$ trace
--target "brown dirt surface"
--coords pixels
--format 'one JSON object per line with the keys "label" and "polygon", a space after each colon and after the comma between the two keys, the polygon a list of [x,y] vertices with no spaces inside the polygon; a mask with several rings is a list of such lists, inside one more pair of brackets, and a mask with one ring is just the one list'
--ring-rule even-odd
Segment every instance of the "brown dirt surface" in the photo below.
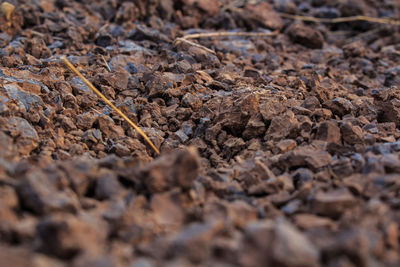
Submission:
{"label": "brown dirt surface", "polygon": [[[232,0],[89,0],[7,0],[14,8],[0,11],[0,266],[261,266],[307,267],[312,266],[346,267],[400,266],[400,26],[362,21],[330,23],[300,21],[281,16],[281,12],[328,19],[349,16],[364,16],[400,19],[400,2],[392,0],[303,0],[236,1]],[[141,128],[160,151],[159,156],[129,124],[93,93],[85,83],[62,63],[63,55],[116,106]],[[214,38],[189,39],[197,45],[175,40],[188,34],[222,32],[277,33],[269,36],[229,36]]]}

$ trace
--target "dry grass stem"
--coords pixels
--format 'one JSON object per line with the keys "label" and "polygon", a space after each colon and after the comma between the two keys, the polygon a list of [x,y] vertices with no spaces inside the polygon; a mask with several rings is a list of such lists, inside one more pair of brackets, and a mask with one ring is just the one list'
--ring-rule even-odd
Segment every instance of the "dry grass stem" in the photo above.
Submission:
{"label": "dry grass stem", "polygon": [[263,37],[275,35],[279,32],[277,31],[273,31],[275,32],[260,32],[262,33],[256,32],[223,32],[205,33],[201,33],[185,35],[185,36],[181,38],[185,39],[193,39],[206,38],[213,37],[211,38],[226,37],[238,36],[245,37]]}
{"label": "dry grass stem", "polygon": [[366,21],[370,22],[383,24],[400,25],[400,21],[398,20],[383,18],[377,18],[359,15],[360,16],[343,17],[328,19],[330,18],[319,18],[307,16],[294,15],[285,13],[279,13],[282,17],[292,19],[315,22],[330,23],[339,23],[343,22],[360,21]]}
{"label": "dry grass stem", "polygon": [[109,72],[111,72],[112,71],[108,63],[104,57],[105,56],[101,55],[103,62],[104,60],[105,65]]}
{"label": "dry grass stem", "polygon": [[123,118],[126,121],[140,134],[153,149],[156,153],[157,154],[159,154],[159,151],[143,131],[134,123],[119,109],[110,102],[99,90],[95,88],[95,86],[82,75],[72,64],[65,56],[60,57],[64,63],[81,79],[86,83],[91,90],[95,93]]}
{"label": "dry grass stem", "polygon": [[215,55],[216,53],[215,51],[208,48],[202,45],[195,43],[184,38],[176,38],[176,40],[174,42],[175,45],[180,42],[183,42],[191,45],[205,50],[206,51]]}
{"label": "dry grass stem", "polygon": [[237,36],[244,37],[263,37],[276,35],[279,31],[276,31],[272,32],[265,33],[243,32],[223,32],[205,33],[191,34],[178,38],[175,39],[174,44],[175,45],[179,43],[180,42],[184,42],[196,47],[203,49],[206,51],[215,55],[215,51],[208,48],[202,45],[201,45],[188,40],[191,39],[210,38],[231,37]]}
{"label": "dry grass stem", "polygon": [[11,15],[15,9],[15,6],[7,2],[3,2],[0,7],[0,11],[3,16],[5,16],[6,20],[9,21],[11,17]]}

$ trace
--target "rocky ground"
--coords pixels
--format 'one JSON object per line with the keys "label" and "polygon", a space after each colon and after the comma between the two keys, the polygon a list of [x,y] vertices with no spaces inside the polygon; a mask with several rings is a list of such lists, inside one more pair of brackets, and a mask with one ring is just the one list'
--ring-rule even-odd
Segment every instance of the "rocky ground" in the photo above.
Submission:
{"label": "rocky ground", "polygon": [[[400,18],[400,3],[395,0],[310,0],[240,1],[226,0],[76,1],[54,0],[9,1],[16,9],[9,12],[2,4],[0,26],[0,266],[274,266],[297,267],[320,266],[342,267],[361,266],[399,266],[400,182],[400,39],[399,26],[358,21],[335,24],[304,22],[282,18],[279,12],[327,18],[361,15],[376,17]],[[59,59],[63,54],[108,98],[142,128],[161,152],[158,157],[136,132],[102,101],[73,73]],[[211,53],[198,47],[173,40],[186,34],[218,31],[277,32],[275,36],[207,38],[193,40],[217,53]]]}

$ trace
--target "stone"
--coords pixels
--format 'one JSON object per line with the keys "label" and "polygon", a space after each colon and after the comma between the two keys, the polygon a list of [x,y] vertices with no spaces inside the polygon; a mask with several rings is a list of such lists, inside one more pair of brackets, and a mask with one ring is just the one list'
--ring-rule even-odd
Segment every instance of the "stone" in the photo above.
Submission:
{"label": "stone", "polygon": [[32,265],[31,252],[26,248],[21,247],[23,246],[11,246],[3,244],[0,247],[0,265],[3,266],[35,266],[33,265]]}
{"label": "stone", "polygon": [[304,101],[301,106],[310,110],[313,111],[318,108],[321,108],[321,106],[320,102],[317,97],[313,96],[308,96]]}
{"label": "stone", "polygon": [[229,159],[232,158],[245,147],[246,144],[242,138],[238,138],[233,137],[229,138],[224,142],[223,149],[223,153],[225,157]]}
{"label": "stone", "polygon": [[274,7],[280,12],[282,12],[292,14],[296,14],[297,8],[295,2],[292,0],[274,0]]}
{"label": "stone", "polygon": [[291,139],[286,139],[279,141],[276,145],[276,146],[279,150],[279,153],[285,153],[289,151],[294,149],[297,146],[296,141],[295,141]]}
{"label": "stone", "polygon": [[348,57],[364,57],[365,53],[365,44],[361,41],[354,41],[356,42],[352,42],[342,47],[345,56]]}
{"label": "stone", "polygon": [[105,115],[101,115],[97,118],[96,122],[98,123],[99,127],[100,130],[105,137],[115,139],[125,135],[124,129],[120,126],[119,125],[115,125],[115,123],[109,116]]}
{"label": "stone", "polygon": [[145,82],[145,86],[148,92],[149,97],[161,97],[166,93],[169,88],[173,87],[174,83],[174,81],[172,80],[167,76],[159,72],[155,72],[153,73],[149,73],[144,75]]}
{"label": "stone", "polygon": [[265,133],[266,129],[265,123],[263,122],[261,114],[257,114],[252,116],[247,123],[246,127],[242,135],[244,139],[248,140],[254,138],[256,138],[263,135]]}
{"label": "stone", "polygon": [[85,112],[87,113],[80,114],[76,116],[76,120],[75,124],[77,127],[78,128],[84,130],[84,131],[89,129],[92,128],[93,125],[97,118],[97,116],[92,112]]}
{"label": "stone", "polygon": [[384,85],[388,87],[398,85],[400,84],[400,66],[396,66],[385,71],[385,78]]}
{"label": "stone", "polygon": [[[6,161],[10,161],[15,158],[15,154],[17,154],[17,152],[16,148],[13,144],[13,142],[12,138],[8,135],[1,131],[0,132],[0,158],[4,159]],[[0,171],[2,168],[1,166]]]}
{"label": "stone", "polygon": [[111,45],[113,40],[112,36],[108,34],[97,34],[96,38],[95,39],[95,44],[102,47],[106,47]]}
{"label": "stone", "polygon": [[327,120],[332,118],[333,114],[331,110],[323,108],[317,108],[319,109],[314,109],[316,110],[312,112],[311,117],[314,120],[318,122]]}
{"label": "stone", "polygon": [[382,122],[394,122],[398,128],[400,125],[400,101],[396,96],[395,98],[388,100],[378,104],[380,107],[380,114],[381,114],[378,119]]}
{"label": "stone", "polygon": [[344,0],[346,1],[342,1],[339,5],[339,9],[343,17],[344,16],[349,16],[364,15],[366,11],[367,7],[365,3],[363,1],[359,0],[352,1],[348,0]]}
{"label": "stone", "polygon": [[99,175],[98,176],[96,180],[95,191],[95,195],[96,199],[102,200],[106,200],[115,198],[119,196],[122,192],[122,187],[119,183],[117,178],[115,174],[105,169],[101,169],[97,175]]}
{"label": "stone", "polygon": [[240,182],[245,189],[251,187],[251,186],[260,184],[262,181],[271,179],[276,177],[266,164],[258,160],[251,161],[249,160],[244,162],[239,166],[237,166],[237,174],[235,177],[236,180]]}
{"label": "stone", "polygon": [[314,176],[313,172],[308,169],[304,168],[300,168],[293,172],[292,175],[292,179],[295,187],[297,188],[301,188],[304,184],[313,180]]}
{"label": "stone", "polygon": [[150,204],[150,208],[154,214],[154,219],[157,224],[161,226],[166,230],[175,230],[180,228],[184,222],[185,216],[185,212],[182,201],[177,190],[173,191],[156,194],[152,197]]}
{"label": "stone", "polygon": [[250,94],[246,96],[239,99],[232,103],[231,101],[227,101],[222,104],[222,106],[226,106],[218,117],[216,121],[221,123],[222,127],[231,132],[236,136],[240,136],[244,130],[251,116],[254,116],[259,110],[259,97],[255,94]]}
{"label": "stone", "polygon": [[74,122],[71,118],[67,116],[63,116],[61,123],[62,126],[65,131],[68,132],[74,130],[78,129],[77,128]]}
{"label": "stone", "polygon": [[278,178],[274,177],[273,178],[266,180],[264,180],[259,183],[247,187],[243,186],[246,191],[248,195],[254,196],[258,196],[271,195],[276,194],[283,190],[284,186],[284,185],[283,181]]}
{"label": "stone", "polygon": [[243,20],[247,21],[247,23],[252,23],[254,28],[261,26],[262,27],[274,30],[280,30],[284,24],[282,19],[277,12],[275,12],[272,6],[268,3],[264,2],[261,2],[256,4],[247,4],[242,12],[241,16],[242,16]]}
{"label": "stone", "polygon": [[265,139],[269,140],[271,139],[276,141],[290,137],[292,133],[297,131],[299,126],[299,123],[294,114],[292,111],[288,111],[283,115],[277,116],[272,119],[269,127],[265,135]]}
{"label": "stone", "polygon": [[18,220],[17,216],[12,209],[6,206],[7,205],[0,204],[0,236],[2,240],[10,242],[13,238],[13,229],[16,224],[17,224]]}
{"label": "stone", "polygon": [[297,267],[314,266],[318,266],[319,252],[306,236],[289,223],[285,221],[274,221],[264,220],[250,223],[246,226],[244,236],[239,253],[239,261],[241,265],[246,266],[289,266]]}
{"label": "stone", "polygon": [[224,226],[223,221],[214,221],[206,223],[192,223],[185,227],[182,231],[171,238],[172,239],[169,246],[169,254],[176,255],[180,255],[183,253],[189,259],[195,262],[199,262],[209,257],[211,252],[211,244],[213,239],[217,233],[223,230]]}
{"label": "stone", "polygon": [[320,140],[322,140],[328,142],[333,142],[339,144],[341,144],[341,130],[335,121],[326,121],[319,124],[315,138],[315,139]]}
{"label": "stone", "polygon": [[89,147],[92,144],[96,144],[102,141],[102,134],[100,130],[96,129],[90,129],[86,131],[85,131],[83,135],[82,136],[82,141],[86,143]]}
{"label": "stone", "polygon": [[347,114],[351,114],[353,112],[354,108],[352,102],[344,98],[338,97],[335,98],[327,101],[323,103],[323,106],[328,109],[330,109],[333,113],[333,114],[337,115],[341,117]]}
{"label": "stone", "polygon": [[7,120],[6,129],[13,138],[14,139],[14,143],[20,155],[26,156],[30,154],[33,150],[37,148],[39,143],[39,137],[36,131],[29,122],[22,118],[18,117],[12,117]]}
{"label": "stone", "polygon": [[168,36],[162,33],[158,30],[153,28],[150,28],[142,24],[140,24],[131,32],[129,34],[128,38],[132,40],[137,41],[148,40],[156,42],[171,42],[171,41]]}
{"label": "stone", "polygon": [[332,156],[328,152],[321,150],[316,149],[308,146],[304,147],[299,147],[280,156],[278,161],[279,163],[279,167],[282,168],[288,169],[288,168],[308,166],[307,167],[313,170],[317,170],[321,168],[329,165],[332,161]]}
{"label": "stone", "polygon": [[206,67],[217,67],[221,65],[220,61],[217,56],[201,48],[193,46],[192,46],[188,49],[188,53],[199,63]]}
{"label": "stone", "polygon": [[357,199],[350,193],[348,189],[344,188],[339,188],[341,189],[336,189],[328,192],[318,191],[312,200],[313,212],[320,215],[326,216],[331,218],[336,219],[342,215],[347,209],[351,209],[357,202]]}
{"label": "stone", "polygon": [[203,11],[209,16],[214,16],[218,14],[222,5],[220,1],[208,0],[199,0],[194,2],[196,7],[197,7]]}
{"label": "stone", "polygon": [[0,189],[0,205],[4,206],[10,209],[15,209],[18,207],[19,203],[18,197],[15,191],[12,187],[6,186],[1,186]]}
{"label": "stone", "polygon": [[400,160],[397,155],[391,154],[386,154],[381,158],[380,158],[379,162],[385,169],[386,173],[396,173],[400,171],[400,168],[398,164],[400,164]]}
{"label": "stone", "polygon": [[125,90],[127,88],[129,79],[129,73],[123,68],[116,70],[112,73],[108,73],[98,74],[95,79],[95,84],[103,85],[107,85],[114,89],[114,90],[121,91]]}
{"label": "stone", "polygon": [[8,43],[12,40],[12,36],[11,36],[6,33],[0,33],[0,48],[2,48],[8,45]]}
{"label": "stone", "polygon": [[348,144],[353,145],[357,144],[361,144],[364,142],[363,137],[363,133],[362,129],[358,126],[355,126],[350,123],[346,122],[347,123],[343,123],[340,127],[340,131],[342,135],[343,141]]}
{"label": "stone", "polygon": [[191,93],[187,93],[183,96],[182,101],[183,106],[189,107],[192,108],[193,111],[196,111],[200,109],[202,105],[202,99],[197,96]]}
{"label": "stone", "polygon": [[295,224],[300,228],[304,230],[306,230],[318,228],[322,228],[333,229],[337,228],[337,226],[333,220],[329,218],[324,217],[311,214],[301,213],[303,214],[296,214],[294,217]]}
{"label": "stone", "polygon": [[[241,228],[245,228],[248,223],[255,221],[257,221],[258,217],[258,213],[256,208],[253,207],[249,204],[244,201],[240,200],[235,200],[235,201],[227,203],[226,202],[227,208],[228,218],[232,221],[235,226],[236,227]],[[221,218],[224,219],[226,218]]]}
{"label": "stone", "polygon": [[93,255],[104,252],[104,243],[107,237],[107,232],[103,229],[107,229],[106,224],[98,219],[85,217],[81,218],[66,214],[61,215],[53,215],[42,219],[37,226],[37,237],[40,242],[40,250],[54,256],[65,259],[69,259],[81,253],[85,253]]}
{"label": "stone", "polygon": [[176,151],[176,152],[157,159],[152,162],[142,169],[141,172],[142,180],[147,189],[150,193],[156,193],[163,192],[176,187],[180,188],[183,190],[187,190],[191,187],[193,182],[197,177],[200,170],[200,165],[198,156],[195,148],[191,147],[182,151]]}
{"label": "stone", "polygon": [[285,111],[285,107],[281,100],[280,100],[276,98],[270,98],[266,100],[260,100],[260,105],[259,109],[264,121],[270,121],[275,117],[281,114]]}
{"label": "stone", "polygon": [[128,2],[123,2],[119,8],[118,9],[115,16],[116,21],[121,22],[119,23],[130,21],[134,21],[138,19],[140,15],[137,8],[134,3]]}
{"label": "stone", "polygon": [[298,43],[308,48],[315,49],[321,49],[323,46],[324,42],[324,38],[320,31],[311,27],[305,25],[301,23],[293,23],[288,27],[287,32],[290,38],[293,42]]}
{"label": "stone", "polygon": [[18,197],[22,206],[40,215],[47,214],[57,211],[71,212],[73,213],[77,212],[80,206],[77,196],[68,188],[61,190],[58,187],[57,183],[50,178],[47,174],[39,170],[34,170],[27,173],[22,179],[17,188]]}

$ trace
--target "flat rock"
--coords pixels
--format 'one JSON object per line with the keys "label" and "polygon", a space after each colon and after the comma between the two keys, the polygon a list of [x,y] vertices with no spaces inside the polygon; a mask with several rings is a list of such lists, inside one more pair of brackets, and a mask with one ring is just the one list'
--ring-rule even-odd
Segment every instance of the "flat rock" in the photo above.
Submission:
{"label": "flat rock", "polygon": [[57,181],[48,176],[49,175],[41,171],[31,171],[23,178],[17,188],[19,199],[22,205],[37,214],[48,214],[56,211],[75,212],[79,209],[80,205],[77,197],[70,189],[66,188],[62,190],[58,189]]}
{"label": "flat rock", "polygon": [[335,114],[339,116],[343,116],[350,113],[354,110],[353,104],[348,100],[344,98],[338,97],[331,100],[329,100],[323,103],[323,106],[328,109],[329,109]]}
{"label": "flat rock", "polygon": [[[240,263],[246,266],[264,266],[267,264],[285,266],[318,266],[319,253],[318,251],[305,235],[304,235],[288,222],[260,221],[248,224],[245,230],[245,235],[239,255]],[[273,242],[274,246],[269,245]]]}
{"label": "flat rock", "polygon": [[14,143],[17,147],[18,152],[22,155],[29,155],[34,149],[38,147],[39,141],[39,137],[36,131],[29,122],[22,118],[18,117],[11,117],[7,121],[6,129],[14,139]]}
{"label": "flat rock", "polygon": [[182,151],[178,151],[168,156],[161,157],[149,164],[141,170],[143,181],[150,193],[155,193],[162,192],[177,187],[186,190],[190,188],[193,182],[197,177],[200,170],[200,166],[198,156],[196,150],[193,148],[189,148]]}
{"label": "flat rock", "polygon": [[286,168],[299,167],[306,166],[314,170],[327,166],[331,163],[332,159],[331,155],[328,152],[320,150],[316,150],[310,147],[299,147],[280,156],[279,161],[281,167]]}
{"label": "flat rock", "polygon": [[66,259],[73,257],[79,253],[98,254],[104,251],[103,243],[107,236],[107,232],[104,230],[105,224],[98,220],[86,218],[79,218],[69,215],[62,215],[64,216],[56,215],[44,218],[37,224],[37,236],[40,241],[40,249],[49,254],[58,257]]}
{"label": "flat rock", "polygon": [[318,30],[305,25],[301,23],[295,23],[291,25],[290,25],[287,31],[290,38],[293,42],[298,43],[306,47],[313,49],[321,49],[323,46],[324,42],[324,38],[322,34]]}
{"label": "flat rock", "polygon": [[268,28],[274,30],[278,30],[282,28],[284,23],[282,19],[279,14],[275,12],[273,8],[270,4],[265,2],[263,2],[256,4],[247,4],[244,10],[241,15],[243,19],[251,22],[257,26]]}
{"label": "flat rock", "polygon": [[338,218],[344,211],[353,207],[357,202],[357,200],[347,189],[343,188],[344,189],[338,189],[331,191],[326,192],[320,191],[315,195],[312,201],[313,209],[315,213],[333,218]]}
{"label": "flat rock", "polygon": [[338,123],[336,123],[332,121],[327,121],[319,124],[315,139],[322,140],[328,142],[333,142],[339,144],[341,144],[341,130],[337,124]]}
{"label": "flat rock", "polygon": [[352,145],[357,144],[361,144],[364,142],[363,137],[363,133],[362,129],[358,126],[355,126],[350,123],[343,123],[340,127],[340,131],[342,135],[343,141],[347,143]]}

